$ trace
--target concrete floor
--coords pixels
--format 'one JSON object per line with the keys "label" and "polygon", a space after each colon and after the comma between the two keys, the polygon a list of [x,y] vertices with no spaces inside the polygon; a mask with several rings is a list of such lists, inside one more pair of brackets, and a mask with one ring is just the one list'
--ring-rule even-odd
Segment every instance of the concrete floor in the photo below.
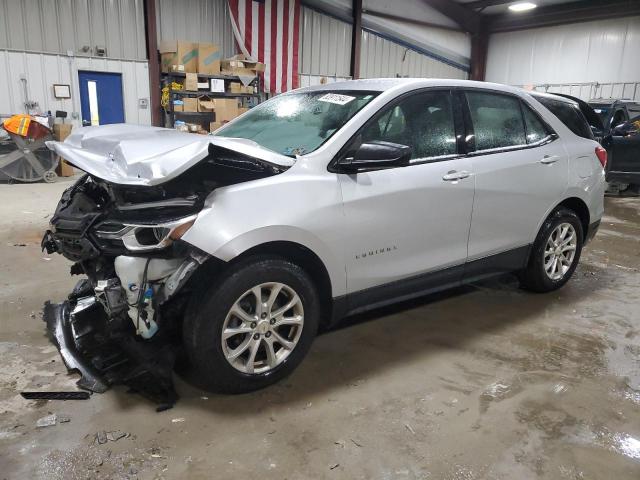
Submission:
{"label": "concrete floor", "polygon": [[[59,256],[48,257],[39,251],[40,236],[66,182],[49,185],[0,185],[0,359],[0,478],[244,478],[455,479],[640,479],[640,199],[607,199],[606,216],[596,240],[590,244],[572,281],[556,294],[538,295],[521,292],[513,279],[481,284],[409,303],[350,320],[347,326],[320,336],[300,368],[281,384],[256,393],[240,396],[215,396],[198,390],[177,379],[181,399],[175,408],[158,414],[145,400],[117,388],[87,401],[25,401],[18,394],[23,389],[74,388],[75,375],[67,375],[54,347],[46,340],[39,312],[45,299],[63,299],[75,282],[68,274],[69,262]],[[98,431],[124,431],[130,435],[101,445],[94,440]],[[52,412],[71,421],[37,429],[36,420]]]}

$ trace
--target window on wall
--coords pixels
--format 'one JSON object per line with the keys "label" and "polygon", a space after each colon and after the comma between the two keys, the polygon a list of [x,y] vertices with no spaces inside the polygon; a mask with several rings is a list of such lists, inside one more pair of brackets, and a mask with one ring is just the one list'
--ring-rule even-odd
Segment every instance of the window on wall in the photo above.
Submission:
{"label": "window on wall", "polygon": [[421,93],[409,96],[396,105],[390,108],[365,128],[362,135],[362,143],[379,140],[406,145],[412,147],[412,159],[422,159],[456,154],[456,142],[452,102],[452,98],[449,91],[439,91]]}
{"label": "window on wall", "polygon": [[523,145],[527,143],[523,118],[520,108],[520,103],[517,98],[505,95],[482,92],[466,92],[466,96],[474,129],[476,150],[484,150]]}

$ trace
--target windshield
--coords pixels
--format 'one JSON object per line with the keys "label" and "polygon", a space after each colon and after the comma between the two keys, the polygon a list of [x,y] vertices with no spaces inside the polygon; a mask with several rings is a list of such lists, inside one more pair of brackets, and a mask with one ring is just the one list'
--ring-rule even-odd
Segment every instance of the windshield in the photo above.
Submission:
{"label": "windshield", "polygon": [[606,121],[609,115],[611,109],[610,106],[605,105],[591,104],[590,104],[593,109],[594,109],[595,113],[599,116],[601,120],[603,125],[606,125]]}
{"label": "windshield", "polygon": [[270,150],[292,157],[309,153],[315,150],[325,142],[362,108],[376,96],[379,92],[349,91],[337,91],[331,92],[325,90],[316,92],[280,95],[253,108],[242,117],[215,133],[215,136],[249,139]]}

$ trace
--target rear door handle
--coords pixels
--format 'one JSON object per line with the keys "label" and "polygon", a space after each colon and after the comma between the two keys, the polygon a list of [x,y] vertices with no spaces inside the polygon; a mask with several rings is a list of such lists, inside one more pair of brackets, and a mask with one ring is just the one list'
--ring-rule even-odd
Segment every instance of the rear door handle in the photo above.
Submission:
{"label": "rear door handle", "polygon": [[467,171],[450,171],[442,177],[443,181],[455,181],[467,178],[472,175],[471,174],[471,173]]}
{"label": "rear door handle", "polygon": [[552,155],[545,155],[540,161],[540,163],[545,164],[552,164],[558,161],[559,157],[556,155],[550,156]]}

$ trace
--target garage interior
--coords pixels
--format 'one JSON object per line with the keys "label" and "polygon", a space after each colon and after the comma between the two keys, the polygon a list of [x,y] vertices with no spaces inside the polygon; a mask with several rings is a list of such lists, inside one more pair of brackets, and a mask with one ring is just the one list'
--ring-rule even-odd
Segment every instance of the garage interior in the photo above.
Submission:
{"label": "garage interior", "polygon": [[[41,314],[45,300],[63,301],[78,279],[69,276],[70,260],[41,251],[41,240],[61,194],[83,174],[47,150],[42,141],[26,145],[0,130],[0,355],[0,477],[63,479],[106,478],[200,478],[529,479],[639,479],[640,471],[640,186],[631,182],[611,184],[599,233],[586,247],[572,281],[556,292],[540,295],[520,290],[515,276],[486,281],[359,314],[320,335],[296,372],[271,387],[244,395],[209,394],[184,375],[173,376],[180,399],[172,408],[156,412],[156,404],[119,386],[84,400],[24,399],[21,391],[76,392],[78,375],[68,371],[46,334]],[[640,114],[640,0],[405,0],[394,2],[379,0],[0,0],[0,122],[17,114],[37,115],[51,130],[48,137],[63,140],[76,128],[117,123],[162,126],[204,136],[269,98],[296,88],[364,78],[408,77],[466,79],[499,83],[541,92],[565,94],[589,102],[629,106],[624,122]],[[288,15],[271,34],[272,49],[260,45],[265,22],[261,8]],[[175,61],[186,51],[198,52],[187,62]]]}

